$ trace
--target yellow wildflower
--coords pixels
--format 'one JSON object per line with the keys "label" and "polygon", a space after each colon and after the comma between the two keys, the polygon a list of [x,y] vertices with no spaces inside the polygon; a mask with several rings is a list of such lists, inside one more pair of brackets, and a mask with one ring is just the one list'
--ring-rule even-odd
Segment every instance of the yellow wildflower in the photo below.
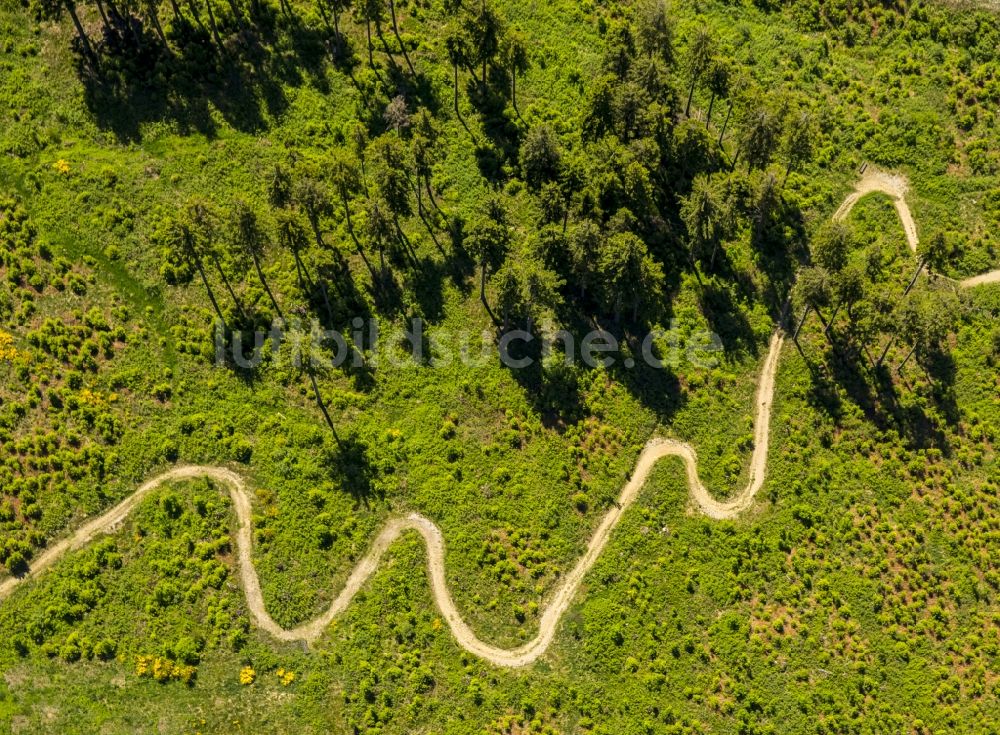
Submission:
{"label": "yellow wildflower", "polygon": [[70,173],[70,165],[68,161],[64,159],[59,159],[53,164],[53,168],[59,173],[64,175]]}
{"label": "yellow wildflower", "polygon": [[241,685],[249,685],[253,684],[256,678],[256,671],[250,666],[245,666],[240,670],[239,679]]}
{"label": "yellow wildflower", "polygon": [[164,681],[170,678],[173,673],[173,665],[169,660],[157,657],[153,663],[153,678],[158,681]]}
{"label": "yellow wildflower", "polygon": [[13,345],[13,338],[10,334],[0,331],[0,361],[10,360],[11,361],[15,360],[18,356],[18,352]]}
{"label": "yellow wildflower", "polygon": [[140,656],[137,658],[136,673],[139,676],[145,676],[149,674],[149,669],[153,659],[151,656]]}

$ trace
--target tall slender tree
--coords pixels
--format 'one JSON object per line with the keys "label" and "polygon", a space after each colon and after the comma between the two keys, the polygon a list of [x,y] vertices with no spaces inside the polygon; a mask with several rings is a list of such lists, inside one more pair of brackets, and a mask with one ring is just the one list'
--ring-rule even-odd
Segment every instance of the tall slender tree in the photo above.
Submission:
{"label": "tall slender tree", "polygon": [[75,0],[63,0],[63,4],[73,23],[82,50],[85,58],[91,68],[96,68],[98,64],[98,57],[94,51],[91,43],[78,14]]}
{"label": "tall slender tree", "polygon": [[510,97],[513,109],[518,118],[523,120],[517,102],[517,83],[518,75],[526,72],[529,67],[530,61],[526,43],[519,30],[514,29],[507,35],[503,48],[504,62],[511,77]]}
{"label": "tall slender tree", "polygon": [[792,171],[797,169],[812,160],[816,133],[812,119],[808,112],[801,112],[793,117],[786,131],[782,147],[787,161],[785,175],[786,180]]}
{"label": "tall slender tree", "polygon": [[395,4],[395,0],[388,0],[393,31],[401,52],[412,75],[416,77],[417,73],[411,61],[400,33],[397,18]]}
{"label": "tall slender tree", "polygon": [[278,317],[284,318],[283,313],[268,283],[261,266],[261,261],[264,255],[267,242],[266,237],[260,226],[257,213],[245,201],[238,199],[232,203],[230,218],[231,237],[234,244],[251,258],[257,275],[273,306]]}
{"label": "tall slender tree", "polygon": [[674,24],[667,11],[666,3],[662,0],[646,0],[639,5],[639,17],[636,26],[639,46],[642,51],[651,57],[657,57],[668,67],[672,66],[675,60],[674,53]]}
{"label": "tall slender tree", "polygon": [[689,92],[685,109],[685,116],[690,117],[690,110],[695,89],[702,76],[708,68],[714,53],[714,40],[708,27],[703,25],[697,29],[689,43],[687,51],[687,71],[689,78]]}
{"label": "tall slender tree", "polygon": [[492,199],[487,202],[485,215],[481,215],[469,230],[465,240],[465,245],[469,253],[476,261],[480,268],[480,299],[495,325],[499,323],[486,298],[486,284],[491,271],[497,271],[505,260],[511,244],[510,230],[505,207],[499,200]]}
{"label": "tall slender tree", "polygon": [[205,271],[201,251],[196,233],[188,223],[171,217],[162,226],[163,238],[167,247],[194,266],[198,273],[217,317],[222,325],[224,330],[228,331],[228,325]]}
{"label": "tall slender tree", "polygon": [[195,236],[195,241],[198,245],[199,253],[205,255],[211,260],[241,319],[244,323],[249,321],[246,313],[223,266],[219,253],[218,230],[218,215],[214,209],[208,201],[200,198],[192,198],[186,206],[186,215]]}
{"label": "tall slender tree", "polygon": [[361,187],[361,177],[357,166],[348,152],[342,149],[337,149],[330,160],[330,173],[331,179],[340,196],[345,215],[348,231],[358,253],[373,279],[376,279],[376,272],[369,260],[355,230],[351,213],[351,198]]}
{"label": "tall slender tree", "polygon": [[729,96],[731,75],[729,62],[724,58],[716,56],[712,61],[707,73],[707,84],[710,95],[710,102],[706,116],[706,128],[710,125],[714,106],[717,99],[724,99]]}

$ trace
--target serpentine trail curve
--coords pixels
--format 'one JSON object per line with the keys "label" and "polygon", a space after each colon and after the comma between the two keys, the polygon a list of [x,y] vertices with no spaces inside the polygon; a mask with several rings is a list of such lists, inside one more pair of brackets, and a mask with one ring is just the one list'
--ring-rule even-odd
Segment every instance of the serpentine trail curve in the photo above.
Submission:
{"label": "serpentine trail curve", "polygon": [[[445,573],[445,543],[439,528],[427,518],[415,513],[389,520],[350,575],[342,591],[321,616],[289,630],[276,623],[266,610],[252,553],[252,502],[241,475],[222,467],[180,466],[153,478],[112,509],[84,524],[68,537],[53,544],[35,558],[29,571],[23,577],[9,577],[0,582],[0,601],[7,599],[18,586],[42,573],[66,553],[86,546],[98,535],[115,531],[147,495],[168,482],[205,477],[228,487],[238,522],[235,542],[240,578],[254,624],[279,640],[312,642],[319,638],[375,572],[384,553],[403,532],[417,531],[426,543],[429,578],[433,597],[460,647],[496,665],[506,667],[523,667],[543,656],[554,637],[562,615],[570,605],[588,571],[602,553],[620,519],[636,499],[656,464],[665,457],[676,456],[683,460],[691,497],[702,513],[714,519],[731,519],[750,507],[766,476],[771,408],[777,370],[784,339],[780,329],[771,338],[755,397],[754,443],[747,486],[728,501],[716,500],[698,478],[696,452],[691,445],[671,439],[654,438],[645,445],[616,503],[603,517],[581,558],[559,583],[541,616],[538,634],[530,641],[515,649],[502,649],[481,641],[462,618],[450,594]],[[893,198],[911,249],[916,251],[917,232],[904,197],[907,187],[903,178],[875,170],[867,172],[833,217],[841,220],[864,194],[879,190]],[[963,288],[1000,281],[1000,270],[961,282]]]}

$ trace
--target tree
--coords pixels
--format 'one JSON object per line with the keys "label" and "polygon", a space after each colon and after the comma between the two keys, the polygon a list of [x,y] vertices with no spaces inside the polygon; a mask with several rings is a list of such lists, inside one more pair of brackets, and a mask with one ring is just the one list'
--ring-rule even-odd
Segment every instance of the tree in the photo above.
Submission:
{"label": "tree", "polygon": [[269,298],[278,316],[283,319],[283,313],[275,297],[268,284],[261,267],[261,262],[266,246],[266,238],[260,226],[257,214],[245,201],[238,199],[233,203],[231,210],[231,236],[234,243],[240,250],[250,256],[259,279]]}
{"label": "tree", "polygon": [[562,155],[560,142],[549,124],[540,124],[529,129],[521,146],[519,160],[523,177],[530,187],[537,191],[544,183],[558,179]]}
{"label": "tree", "polygon": [[519,314],[524,304],[524,297],[522,285],[520,281],[520,274],[519,267],[510,261],[506,261],[493,275],[490,280],[497,298],[497,309],[502,316],[502,331],[506,332],[509,328],[512,315]]}
{"label": "tree", "polygon": [[198,243],[196,234],[188,224],[172,217],[162,224],[163,240],[166,246],[184,259],[193,264],[198,272],[214,310],[224,329],[228,329],[226,321],[204,269],[202,259],[202,255]]}
{"label": "tree", "polygon": [[543,313],[556,307],[560,301],[559,292],[562,282],[555,273],[548,269],[538,257],[530,253],[523,253],[518,258],[505,261],[492,278],[491,282],[497,295],[497,307],[503,318],[502,323],[503,332],[507,330],[513,317],[522,317],[528,320],[529,329],[532,322],[536,321]]}
{"label": "tree", "polygon": [[92,69],[96,69],[98,62],[98,57],[94,51],[86,32],[79,17],[74,0],[63,0],[63,4],[70,16],[77,34],[78,39],[85,58]]}
{"label": "tree", "polygon": [[383,135],[374,141],[372,148],[372,155],[374,163],[373,177],[375,186],[388,208],[397,236],[416,262],[416,256],[399,223],[399,216],[409,216],[412,212],[410,200],[409,162],[407,148],[398,137]]}
{"label": "tree", "polygon": [[855,320],[854,307],[864,296],[866,284],[865,275],[862,267],[856,264],[852,264],[847,266],[836,275],[833,282],[833,291],[838,301],[838,305],[846,308],[847,314],[852,326]]}
{"label": "tree", "polygon": [[604,307],[613,312],[615,323],[620,321],[622,308],[631,305],[633,321],[637,320],[640,308],[651,303],[654,297],[661,292],[664,279],[662,269],[649,254],[644,242],[632,232],[616,232],[603,241],[599,257],[599,271],[601,275],[601,293]]}
{"label": "tree", "polygon": [[597,264],[601,246],[602,236],[599,228],[591,219],[586,219],[574,227],[568,240],[570,252],[570,271],[576,284],[578,285],[581,298],[585,296],[590,285],[591,279],[595,273],[595,265]]}
{"label": "tree", "polygon": [[638,8],[637,34],[640,49],[650,57],[656,57],[669,67],[674,63],[674,29],[672,20],[668,17],[665,0],[646,0]]}
{"label": "tree", "polygon": [[493,199],[487,202],[485,215],[480,215],[470,228],[465,240],[465,245],[469,253],[477,262],[481,270],[480,289],[480,299],[494,323],[499,323],[486,298],[485,289],[490,270],[496,271],[502,265],[510,248],[511,238],[505,209],[499,200]]}
{"label": "tree", "polygon": [[937,231],[924,241],[918,244],[917,253],[918,264],[915,272],[904,292],[904,297],[910,292],[915,284],[920,273],[926,268],[930,271],[940,271],[946,264],[949,252],[947,240],[943,232]]}
{"label": "tree", "polygon": [[387,124],[399,135],[401,130],[410,126],[410,117],[405,99],[402,95],[398,95],[389,102],[383,115],[383,117]]}
{"label": "tree", "polygon": [[605,41],[605,46],[602,63],[603,68],[619,80],[624,79],[630,70],[635,54],[635,41],[630,24],[624,21],[620,21],[611,25],[606,34]]}
{"label": "tree", "polygon": [[343,53],[343,36],[340,30],[340,18],[341,14],[349,9],[351,5],[350,0],[317,0],[317,6],[329,31],[329,23],[327,19],[327,11],[328,7],[332,13],[334,25],[333,30],[335,49],[335,58],[340,58]]}
{"label": "tree", "polygon": [[394,230],[388,204],[378,195],[369,198],[365,210],[364,231],[368,240],[374,247],[379,255],[381,271],[386,272],[385,252],[387,243],[393,238]]}
{"label": "tree", "polygon": [[584,111],[581,134],[585,140],[599,140],[607,132],[612,129],[614,121],[614,104],[616,81],[612,75],[606,75],[593,81],[587,93],[587,98],[583,107]]}
{"label": "tree", "polygon": [[692,262],[707,261],[709,270],[713,270],[718,248],[725,234],[724,226],[723,209],[718,194],[709,177],[700,173],[695,179],[690,194],[682,200],[680,213],[690,239],[690,251]]}
{"label": "tree", "polygon": [[449,59],[453,67],[454,112],[461,121],[461,115],[459,105],[459,67],[470,65],[472,52],[469,38],[464,26],[451,30],[445,40],[445,45]]}
{"label": "tree", "polygon": [[521,118],[517,102],[517,82],[518,74],[523,74],[529,67],[530,61],[525,40],[517,29],[509,33],[503,47],[503,54],[504,62],[511,77],[511,85],[510,92],[511,102],[516,115]]}
{"label": "tree", "polygon": [[354,160],[345,149],[336,149],[330,160],[329,168],[331,179],[340,196],[345,215],[348,231],[355,245],[356,250],[367,268],[374,281],[375,271],[367,257],[354,229],[350,205],[352,195],[360,189],[361,179],[359,172]]}
{"label": "tree", "polygon": [[395,0],[388,0],[393,31],[401,52],[413,77],[417,76],[415,69],[409,57],[403,41],[400,35],[395,8]]}
{"label": "tree", "polygon": [[301,259],[301,251],[305,248],[307,239],[306,232],[298,215],[290,210],[280,210],[276,216],[276,225],[277,239],[279,246],[292,254],[296,266],[297,278],[300,286],[304,291],[310,279]]}
{"label": "tree", "polygon": [[951,328],[952,322],[951,316],[956,312],[956,305],[947,302],[941,295],[926,291],[915,293],[903,302],[899,315],[899,334],[906,343],[910,345],[910,350],[897,368],[897,372],[901,372],[912,356],[917,355],[918,359],[925,358],[939,351]]}
{"label": "tree", "polygon": [[377,18],[380,19],[382,11],[381,6],[381,0],[355,0],[355,9],[357,14],[364,18],[366,31],[366,42],[369,65],[372,70],[376,70],[373,55],[373,46],[371,30],[373,19]]}
{"label": "tree", "polygon": [[278,164],[273,167],[268,183],[268,200],[270,205],[275,208],[281,208],[288,207],[292,200],[292,180],[288,171],[282,165]]}
{"label": "tree", "polygon": [[[743,134],[741,150],[746,153],[748,169],[763,168],[767,166],[771,159],[777,145],[780,133],[780,119],[765,107],[761,107],[751,114]],[[733,162],[733,169],[738,161],[740,150]]]}
{"label": "tree", "polygon": [[783,143],[783,149],[787,162],[785,176],[786,181],[790,173],[812,159],[814,147],[814,141],[816,134],[811,116],[805,111],[795,116],[787,129]]}
{"label": "tree", "polygon": [[841,221],[825,223],[817,232],[814,238],[812,248],[812,254],[815,262],[833,275],[840,273],[846,266],[849,253],[854,247],[853,234],[849,226]]}
{"label": "tree", "polygon": [[294,200],[305,215],[311,227],[316,244],[321,250],[325,247],[322,236],[321,218],[330,213],[330,203],[328,193],[320,180],[310,175],[300,177],[294,186]]}
{"label": "tree", "polygon": [[[425,214],[421,190],[425,190],[432,205],[440,217],[442,221],[447,222],[447,217],[441,209],[436,200],[431,182],[432,168],[437,152],[438,133],[434,125],[432,115],[424,108],[420,108],[413,117],[415,122],[411,137],[410,150],[411,158],[414,164],[414,171],[416,179],[414,188],[417,198],[418,210],[423,218]],[[437,239],[429,225],[428,229],[437,244]]]}
{"label": "tree", "polygon": [[810,311],[815,311],[828,335],[828,323],[823,316],[821,308],[829,304],[831,295],[830,277],[826,270],[817,266],[811,266],[803,269],[799,274],[792,292],[792,302],[804,310],[802,316],[793,334],[793,339],[798,346],[798,337]]}
{"label": "tree", "polygon": [[478,8],[467,21],[467,26],[470,39],[470,46],[476,63],[482,66],[482,83],[484,87],[488,84],[488,64],[496,58],[500,50],[504,32],[501,20],[487,1],[482,0]]}
{"label": "tree", "polygon": [[198,198],[193,198],[186,204],[186,216],[191,225],[195,244],[198,254],[207,256],[213,263],[242,320],[247,323],[248,318],[221,263],[219,256],[217,239],[218,231],[218,216],[208,201]]}
{"label": "tree", "polygon": [[729,96],[731,75],[729,62],[725,59],[720,57],[714,57],[708,70],[707,85],[711,95],[708,109],[706,117],[706,128],[710,125],[714,104],[718,98],[725,98]]}
{"label": "tree", "polygon": [[713,56],[714,50],[714,42],[709,27],[702,25],[695,33],[688,46],[687,53],[687,70],[689,78],[689,92],[685,109],[685,116],[690,117],[690,109],[696,85],[707,68]]}

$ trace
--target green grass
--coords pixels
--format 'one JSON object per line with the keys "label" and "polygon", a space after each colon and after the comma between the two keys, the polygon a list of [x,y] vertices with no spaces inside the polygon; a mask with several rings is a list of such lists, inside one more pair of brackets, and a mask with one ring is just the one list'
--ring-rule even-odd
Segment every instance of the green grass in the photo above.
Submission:
{"label": "green grass", "polygon": [[[199,482],[158,491],[116,534],[68,558],[0,605],[0,728],[18,732],[749,732],[986,732],[997,709],[998,562],[991,543],[1000,515],[996,500],[997,372],[991,339],[1000,304],[994,288],[967,294],[950,345],[955,378],[942,390],[914,362],[894,384],[898,405],[886,409],[869,374],[842,373],[814,318],[802,336],[807,354],[823,366],[815,377],[789,345],[779,371],[768,481],[754,510],[736,522],[713,522],[690,512],[680,462],[664,461],[596,564],[543,659],[524,671],[499,670],[460,650],[442,623],[428,591],[422,546],[410,535],[393,547],[369,586],[312,650],[279,644],[252,628],[224,538],[233,531],[227,497]],[[725,247],[735,278],[712,280],[747,328],[729,332],[717,367],[677,367],[677,385],[659,374],[577,369],[569,372],[573,395],[549,395],[496,364],[376,370],[371,380],[335,369],[320,381],[339,431],[363,447],[364,462],[339,457],[301,373],[271,367],[247,377],[211,366],[211,313],[200,284],[166,286],[156,226],[193,194],[223,205],[238,195],[263,206],[267,176],[291,146],[316,159],[344,143],[361,98],[340,70],[281,82],[284,106],[208,104],[201,132],[167,116],[143,121],[133,139],[118,138],[87,106],[71,63],[69,23],[36,25],[23,8],[9,1],[0,8],[0,188],[18,196],[43,241],[88,282],[86,295],[2,283],[0,296],[36,302],[37,313],[6,326],[20,349],[46,316],[77,326],[93,305],[128,337],[76,385],[72,361],[36,351],[27,378],[0,364],[0,412],[27,407],[0,438],[0,500],[15,478],[46,476],[31,490],[41,516],[26,519],[23,487],[14,519],[0,523],[0,540],[36,548],[131,492],[143,479],[174,463],[229,464],[245,474],[255,494],[255,555],[267,608],[279,624],[292,627],[324,610],[387,517],[415,510],[435,520],[448,542],[447,578],[463,617],[483,640],[510,647],[534,636],[547,595],[575,561],[654,431],[693,443],[704,483],[723,498],[746,482],[756,380],[773,322],[767,275],[744,230]],[[789,177],[785,198],[801,209],[807,234],[831,215],[864,159],[905,171],[920,234],[945,229],[954,250],[948,274],[964,277],[997,265],[993,174],[973,169],[969,144],[997,140],[988,103],[948,100],[991,61],[957,37],[944,45],[921,34],[931,23],[846,44],[842,28],[810,28],[797,6],[768,14],[752,6],[707,3],[677,5],[679,45],[704,20],[769,93],[811,103],[820,117],[817,163]],[[569,143],[579,140],[577,111],[600,64],[602,27],[626,9],[586,3],[501,3],[500,12],[532,42],[532,66],[518,83],[520,112],[531,122],[550,121]],[[451,70],[444,55],[441,8],[408,2],[399,19],[440,106],[443,150],[433,178],[447,212],[469,218],[489,188],[479,172],[474,140],[451,114]],[[437,260],[437,271],[403,278],[399,309],[381,318],[387,330],[412,313],[427,316],[432,337],[488,327],[471,269],[453,274]],[[881,248],[880,292],[899,295],[915,267],[888,199],[869,196],[852,213],[860,259]],[[339,215],[323,219],[326,249],[306,253],[311,268],[345,256],[365,311],[378,308]],[[112,442],[79,414],[51,407],[48,390],[122,395],[99,411],[122,427]],[[712,327],[693,277],[683,273],[669,307],[684,340]],[[80,434],[80,447],[61,444],[55,454],[66,463],[87,464],[86,448],[105,459],[107,470],[66,479],[31,442],[36,435]],[[136,673],[140,655],[178,661],[194,642],[198,653],[194,680],[158,682]],[[290,254],[269,250],[264,270],[285,308],[304,303]],[[267,317],[270,307],[248,264],[229,260],[240,297]],[[518,238],[534,232],[537,205],[523,190],[508,185]],[[435,261],[435,247],[415,216],[403,223],[421,255]],[[123,127],[156,111],[148,100],[109,119]],[[366,83],[361,24],[345,21]],[[105,637],[117,645],[108,662],[86,653]],[[463,96],[463,115],[479,141],[484,128]],[[18,257],[49,275],[54,264],[34,253]],[[238,683],[246,664],[258,673],[253,686]],[[40,400],[32,400],[32,379],[45,376]],[[275,674],[280,667],[296,674],[286,687]],[[967,131],[959,119],[972,108],[977,120]]]}

